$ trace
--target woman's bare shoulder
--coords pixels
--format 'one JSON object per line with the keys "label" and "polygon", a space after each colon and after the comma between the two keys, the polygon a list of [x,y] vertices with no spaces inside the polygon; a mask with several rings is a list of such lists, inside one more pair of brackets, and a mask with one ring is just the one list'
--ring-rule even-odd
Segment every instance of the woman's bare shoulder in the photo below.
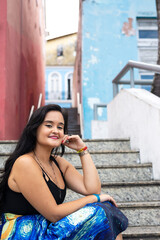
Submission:
{"label": "woman's bare shoulder", "polygon": [[14,168],[19,169],[33,168],[31,167],[36,168],[37,168],[38,165],[37,164],[35,160],[30,153],[26,154],[25,154],[17,158],[14,164]]}
{"label": "woman's bare shoulder", "polygon": [[19,186],[23,184],[25,181],[26,185],[28,181],[29,183],[29,179],[33,179],[37,178],[40,179],[42,175],[40,168],[34,159],[30,154],[26,154],[17,158],[14,164],[13,165],[9,178],[8,183],[10,187],[13,191],[22,192],[22,190]]}

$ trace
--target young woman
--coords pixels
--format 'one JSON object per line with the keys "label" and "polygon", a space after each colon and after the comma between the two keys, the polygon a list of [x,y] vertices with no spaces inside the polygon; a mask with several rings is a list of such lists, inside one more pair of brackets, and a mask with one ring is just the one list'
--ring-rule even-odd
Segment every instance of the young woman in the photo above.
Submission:
{"label": "young woman", "polygon": [[[128,223],[127,219],[118,208],[113,198],[106,194],[100,194],[101,190],[101,185],[96,168],[88,151],[87,147],[78,135],[67,136],[66,131],[66,117],[59,105],[47,105],[35,111],[24,130],[15,150],[6,162],[4,170],[1,175],[0,190],[0,213],[2,217],[2,223],[0,231],[1,239],[70,239],[122,239],[121,232],[126,229]],[[78,152],[83,170],[83,176],[67,161],[62,157],[65,146]],[[64,203],[67,187],[74,191],[85,196],[74,201]]]}

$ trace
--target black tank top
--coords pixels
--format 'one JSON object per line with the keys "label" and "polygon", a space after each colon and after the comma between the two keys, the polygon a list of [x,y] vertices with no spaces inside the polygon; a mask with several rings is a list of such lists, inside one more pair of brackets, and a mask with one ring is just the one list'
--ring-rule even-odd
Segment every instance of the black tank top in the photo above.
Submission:
{"label": "black tank top", "polygon": [[[5,199],[3,209],[3,213],[11,213],[15,214],[22,215],[39,214],[39,212],[26,200],[22,194],[14,191],[9,188],[8,184],[7,183],[5,194]],[[51,156],[51,160],[53,160],[59,169],[60,171],[65,184],[65,188],[63,189],[61,189],[54,183],[43,169],[42,168],[43,176],[52,194],[55,199],[56,203],[59,204],[63,203],[66,193],[66,183],[62,172],[57,162],[53,156]],[[47,175],[47,179],[46,180],[46,175]]]}

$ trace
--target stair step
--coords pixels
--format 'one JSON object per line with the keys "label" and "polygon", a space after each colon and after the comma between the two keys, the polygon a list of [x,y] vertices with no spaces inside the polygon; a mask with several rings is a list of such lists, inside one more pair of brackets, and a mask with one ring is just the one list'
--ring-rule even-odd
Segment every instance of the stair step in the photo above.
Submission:
{"label": "stair step", "polygon": [[[139,152],[135,151],[126,151],[118,152],[107,151],[99,153],[95,152],[96,153],[92,152],[91,155],[94,162],[102,165],[109,166],[110,164],[115,165],[122,165],[130,163],[128,164],[133,164],[139,162]],[[75,166],[79,166],[81,163],[80,164],[80,159],[77,153],[75,151],[71,153],[68,153],[70,152],[64,154],[64,158],[69,161],[69,162]],[[11,153],[11,152],[6,153],[2,152],[4,153],[0,153],[0,167],[2,167],[3,166],[3,162],[8,158]]]}
{"label": "stair step", "polygon": [[77,108],[65,108],[65,111],[69,112],[68,113],[68,134],[73,135],[80,135],[80,126],[78,122],[78,113]]}
{"label": "stair step", "polygon": [[[139,153],[134,151],[130,152],[113,152],[114,153],[107,151],[109,152],[97,153],[91,153],[92,158],[96,165],[96,162],[107,167],[108,166],[111,164],[114,166],[127,164],[128,166],[128,162],[130,164],[134,164],[138,162],[139,162]],[[64,156],[69,162],[75,166],[80,166],[80,159],[77,153],[73,153],[69,154],[70,153],[65,153]],[[0,153],[0,168],[3,167],[4,162],[5,162],[11,153],[12,152],[7,152],[9,153]]]}
{"label": "stair step", "polygon": [[123,233],[123,239],[130,240],[159,240],[160,238],[160,226],[140,226],[136,227],[128,227],[126,231],[124,232]]}
{"label": "stair step", "polygon": [[115,151],[122,150],[120,151],[125,150],[131,150],[130,145],[130,140],[128,139],[103,139],[87,140],[87,139],[83,141],[86,143],[86,144],[90,152],[91,151],[102,151],[102,152],[106,150],[113,150],[111,151],[117,150]]}
{"label": "stair step", "polygon": [[116,201],[119,202],[125,202],[136,201],[134,202],[143,201],[141,202],[148,201],[160,201],[160,182],[152,181],[141,181],[139,182],[117,183],[110,183],[108,184],[106,183],[102,185],[102,192],[108,193],[109,195],[113,196]]}
{"label": "stair step", "polygon": [[81,136],[80,133],[80,128],[76,130],[74,129],[72,130],[68,129],[68,134],[71,135],[77,135]]}
{"label": "stair step", "polygon": [[[152,177],[152,165],[150,164],[132,164],[128,165],[115,165],[111,166],[103,165],[96,165],[102,183],[114,181],[114,182],[118,181],[126,181],[124,182],[131,181],[150,180]],[[77,166],[77,168],[82,174],[82,168],[79,166]],[[1,167],[3,167],[2,161],[1,163]]]}
{"label": "stair step", "polygon": [[[94,152],[99,151],[103,152],[108,151],[116,151],[117,153],[118,149],[121,153],[124,149],[125,151],[130,150],[130,143],[129,139],[108,139],[104,140],[84,140],[84,141],[88,147],[89,151],[92,152],[92,151]],[[16,147],[17,141],[11,140],[13,141],[0,141],[0,153],[6,153],[10,154],[15,148]],[[72,152],[74,151],[66,147],[66,152]]]}
{"label": "stair step", "polygon": [[155,208],[160,207],[160,201],[146,201],[144,202],[122,202],[118,203],[118,207],[122,209],[131,208],[131,209],[140,208],[147,208],[151,207]]}
{"label": "stair step", "polygon": [[[113,164],[111,165],[124,164],[129,164],[127,163],[133,164],[139,162],[139,152],[137,151],[131,151],[126,150],[128,151],[110,151],[96,152],[90,151],[90,153],[94,162],[96,163],[108,165]],[[73,152],[70,151],[70,153],[68,152],[65,153],[64,156],[71,164],[78,166],[80,163],[80,159],[78,155],[75,151]]]}
{"label": "stair step", "polygon": [[68,126],[68,129],[72,129],[72,130],[76,129],[80,129],[80,125],[78,124],[70,124],[72,125]]}
{"label": "stair step", "polygon": [[129,221],[129,226],[149,226],[160,225],[160,202],[131,202],[129,203],[123,203],[119,204],[119,207],[124,214],[128,217]]}
{"label": "stair step", "polygon": [[126,216],[129,220],[129,226],[149,226],[160,225],[160,206],[158,207],[149,206],[144,208],[143,206],[140,208],[135,207],[133,208],[121,209],[122,211]]}
{"label": "stair step", "polygon": [[78,113],[77,108],[66,108],[66,109],[68,113],[68,118],[69,120],[73,120],[77,119],[77,117]]}
{"label": "stair step", "polygon": [[[151,180],[152,178],[152,165],[150,164],[138,164],[134,165],[113,166],[107,167],[96,167],[98,168],[98,172],[101,180],[101,183],[108,182],[112,182],[112,181],[116,182],[123,181],[121,182],[136,181],[144,181]],[[79,169],[79,172],[82,173],[82,171],[83,170]]]}
{"label": "stair step", "polygon": [[[137,182],[111,182],[107,183],[107,182],[102,184],[102,193],[106,193],[112,196],[116,201],[117,202],[121,203],[122,202],[135,202],[156,201],[160,201],[160,181],[141,181]],[[67,195],[66,199],[67,201],[71,200],[75,200],[80,197],[82,197],[80,194],[72,192],[72,191],[68,189],[67,191]]]}
{"label": "stair step", "polygon": [[2,156],[3,152],[5,154],[9,154],[13,152],[16,146],[17,142],[16,140],[8,140],[10,141],[7,140],[5,141],[0,141],[0,152]]}
{"label": "stair step", "polygon": [[[125,164],[117,165],[113,165],[97,164],[95,163],[97,169],[115,169],[119,168],[117,169],[126,168],[150,168],[152,167],[152,163],[148,163],[140,164],[136,163],[132,164],[128,163],[127,165]],[[83,166],[79,165],[74,167],[78,168],[76,169],[82,169],[82,167]]]}

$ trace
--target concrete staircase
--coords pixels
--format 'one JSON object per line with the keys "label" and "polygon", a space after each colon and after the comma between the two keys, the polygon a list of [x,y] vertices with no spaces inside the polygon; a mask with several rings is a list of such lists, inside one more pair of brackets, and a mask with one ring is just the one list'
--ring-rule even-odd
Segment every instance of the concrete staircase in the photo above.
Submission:
{"label": "concrete staircase", "polygon": [[[102,184],[102,191],[111,195],[117,202],[119,207],[129,219],[129,227],[123,234],[124,239],[129,240],[160,240],[160,181],[154,181],[152,178],[152,166],[150,163],[140,164],[139,153],[138,151],[132,151],[130,148],[130,141],[125,139],[118,140],[94,140],[86,141],[86,143],[99,172]],[[68,149],[64,157],[69,160],[81,172],[80,161],[76,153]],[[67,200],[73,200],[79,197],[80,195],[68,191]]]}
{"label": "concrete staircase", "polygon": [[65,109],[68,113],[68,134],[71,135],[80,135],[80,126],[78,116],[78,112],[77,108],[65,108]]}
{"label": "concrete staircase", "polygon": [[[139,153],[138,151],[134,151],[130,149],[130,143],[129,139],[113,140],[86,140],[86,145],[87,145],[99,172],[102,184],[102,191],[111,195],[117,202],[119,207],[129,219],[129,227],[123,234],[124,239],[129,240],[160,240],[160,181],[154,181],[152,178],[152,166],[150,163],[144,164],[140,164]],[[16,143],[15,141],[0,141],[0,167],[2,167],[5,160],[15,147]],[[79,171],[82,171],[79,158],[76,152],[66,148],[65,158],[69,160]],[[68,190],[66,200],[72,200],[77,199],[80,195],[72,192]]]}

